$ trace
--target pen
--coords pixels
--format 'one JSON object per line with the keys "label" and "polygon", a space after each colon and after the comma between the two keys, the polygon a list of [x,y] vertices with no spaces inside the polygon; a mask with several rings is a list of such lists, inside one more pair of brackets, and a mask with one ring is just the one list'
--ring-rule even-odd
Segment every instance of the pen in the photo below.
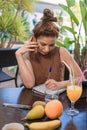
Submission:
{"label": "pen", "polygon": [[29,105],[15,104],[7,103],[3,103],[3,106],[8,107],[18,108],[21,109],[26,110],[28,110],[32,107]]}
{"label": "pen", "polygon": [[48,74],[48,78],[46,79],[50,79],[50,75],[52,71],[52,67],[51,64],[49,70]]}

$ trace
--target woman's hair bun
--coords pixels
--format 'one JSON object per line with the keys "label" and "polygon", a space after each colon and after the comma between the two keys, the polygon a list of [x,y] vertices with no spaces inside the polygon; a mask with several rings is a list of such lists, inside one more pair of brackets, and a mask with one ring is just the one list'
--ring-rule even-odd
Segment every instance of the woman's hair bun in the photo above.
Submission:
{"label": "woman's hair bun", "polygon": [[44,22],[57,22],[57,18],[53,16],[55,15],[54,14],[52,10],[48,9],[44,9],[43,13],[43,17],[40,19]]}

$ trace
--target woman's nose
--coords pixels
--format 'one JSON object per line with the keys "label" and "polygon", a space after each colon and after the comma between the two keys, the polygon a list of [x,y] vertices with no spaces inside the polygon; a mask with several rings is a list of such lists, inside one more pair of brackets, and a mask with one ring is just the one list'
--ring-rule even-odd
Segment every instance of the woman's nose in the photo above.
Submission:
{"label": "woman's nose", "polygon": [[50,49],[49,46],[46,46],[45,49],[46,52],[49,52]]}

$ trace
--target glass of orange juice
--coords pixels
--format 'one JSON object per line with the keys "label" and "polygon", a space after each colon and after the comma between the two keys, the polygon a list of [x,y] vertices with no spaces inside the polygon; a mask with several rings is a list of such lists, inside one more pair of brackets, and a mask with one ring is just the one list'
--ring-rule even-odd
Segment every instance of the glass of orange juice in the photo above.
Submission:
{"label": "glass of orange juice", "polygon": [[79,81],[78,77],[77,79],[70,80],[68,85],[67,88],[67,95],[69,99],[71,102],[71,108],[69,109],[67,109],[66,113],[71,116],[77,115],[79,112],[77,109],[75,109],[74,105],[75,103],[80,97],[82,93],[82,86],[81,82],[78,86],[78,79]]}

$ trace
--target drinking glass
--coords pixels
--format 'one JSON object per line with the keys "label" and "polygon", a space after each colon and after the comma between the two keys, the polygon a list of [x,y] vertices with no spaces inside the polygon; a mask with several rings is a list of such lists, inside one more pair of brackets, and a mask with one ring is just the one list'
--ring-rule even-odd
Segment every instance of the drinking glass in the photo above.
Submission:
{"label": "drinking glass", "polygon": [[14,123],[9,123],[4,125],[2,129],[3,130],[24,130],[24,126],[22,124],[13,122]]}
{"label": "drinking glass", "polygon": [[58,93],[58,90],[54,90],[54,91],[47,88],[46,87],[45,96],[45,102],[48,102],[52,100],[57,99],[57,101],[59,97]]}
{"label": "drinking glass", "polygon": [[69,101],[70,99],[71,104],[71,108],[67,109],[66,113],[71,116],[74,116],[80,113],[79,112],[77,109],[75,109],[74,105],[77,100],[78,102],[78,100],[80,97],[82,93],[82,84],[81,82],[78,86],[78,82],[79,78],[75,78],[77,79],[69,80],[69,83],[67,87],[67,94]]}

